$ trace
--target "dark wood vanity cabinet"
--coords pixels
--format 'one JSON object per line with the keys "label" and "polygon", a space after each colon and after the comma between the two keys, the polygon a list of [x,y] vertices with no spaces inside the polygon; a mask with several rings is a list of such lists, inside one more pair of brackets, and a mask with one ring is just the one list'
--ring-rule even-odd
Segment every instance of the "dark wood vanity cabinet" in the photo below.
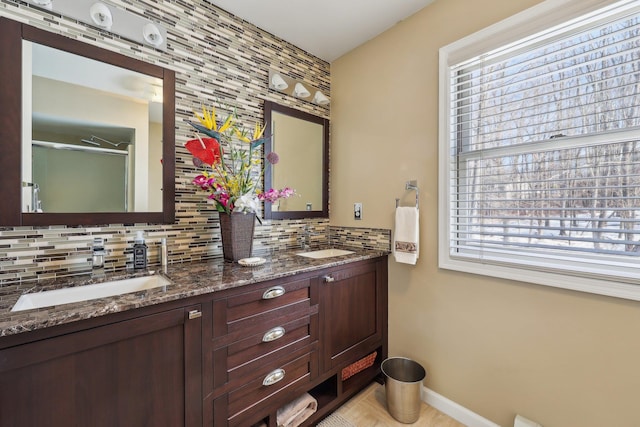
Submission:
{"label": "dark wood vanity cabinet", "polygon": [[[201,323],[199,305],[176,308],[138,317],[75,330],[63,329],[63,333],[0,350],[0,427],[71,426],[111,427],[116,426],[202,426],[201,400],[188,398],[193,394],[199,395],[201,380]],[[93,322],[78,322],[79,327]]]}
{"label": "dark wood vanity cabinet", "polygon": [[319,277],[321,298],[323,369],[328,370],[348,363],[377,348],[385,336],[387,304],[386,279],[386,263],[361,263],[356,265],[333,269]]}
{"label": "dark wood vanity cabinet", "polygon": [[[247,427],[263,422],[269,427],[277,426],[277,410],[306,392],[318,401],[318,411],[302,425],[312,426],[378,376],[380,364],[387,354],[387,257],[380,257],[233,290],[213,301],[210,310],[204,309],[205,325],[211,320],[211,327],[205,326],[203,332],[208,343],[204,344],[205,376],[204,425],[219,427]],[[376,351],[374,365],[344,380],[341,370]],[[270,335],[275,329],[280,331],[278,339],[265,342],[264,338]],[[281,375],[276,382],[269,384],[270,375]],[[278,296],[267,299],[263,297],[277,290]],[[206,355],[208,346],[211,355]]]}
{"label": "dark wood vanity cabinet", "polygon": [[[380,364],[387,354],[387,257],[380,257],[316,271],[248,285],[187,299],[104,316],[2,338],[0,342],[0,427],[59,426],[168,426],[247,427],[259,422],[275,427],[277,409],[304,393],[310,393],[318,402],[318,410],[303,426],[313,425],[379,375]],[[344,381],[341,376],[342,369],[375,351],[377,355],[374,365]]]}
{"label": "dark wood vanity cabinet", "polygon": [[[273,409],[274,402],[285,399],[289,390],[309,384],[318,374],[318,301],[317,288],[307,274],[275,280],[236,289],[218,295],[213,301],[211,307],[211,326],[204,329],[205,351],[204,419],[207,426],[248,426],[261,419]],[[209,319],[209,310],[205,310],[205,319]]]}

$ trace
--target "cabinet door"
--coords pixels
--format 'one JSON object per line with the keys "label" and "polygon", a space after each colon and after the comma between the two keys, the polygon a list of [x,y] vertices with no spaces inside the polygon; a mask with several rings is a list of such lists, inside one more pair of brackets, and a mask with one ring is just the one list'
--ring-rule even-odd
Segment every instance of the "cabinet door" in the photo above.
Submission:
{"label": "cabinet door", "polygon": [[202,425],[201,399],[185,399],[187,390],[196,390],[201,362],[200,332],[201,324],[196,307],[181,308],[25,344],[0,351],[0,426],[106,426],[163,426]]}
{"label": "cabinet door", "polygon": [[352,362],[378,346],[382,341],[385,325],[386,301],[385,297],[386,274],[383,270],[387,266],[381,262],[366,262],[329,270],[319,278],[321,291],[321,315],[323,367],[325,371],[343,364]]}

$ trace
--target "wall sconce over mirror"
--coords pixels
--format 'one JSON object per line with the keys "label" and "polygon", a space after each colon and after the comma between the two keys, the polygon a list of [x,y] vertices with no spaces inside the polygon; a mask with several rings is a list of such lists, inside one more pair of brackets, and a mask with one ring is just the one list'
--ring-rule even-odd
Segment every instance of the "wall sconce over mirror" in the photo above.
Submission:
{"label": "wall sconce over mirror", "polygon": [[312,92],[316,94],[310,101],[318,105],[324,106],[330,104],[330,99],[318,89],[313,87],[307,83],[289,77],[280,72],[273,70],[269,70],[269,88],[286,94],[301,99],[305,99],[310,97]]}
{"label": "wall sconce over mirror", "polygon": [[50,10],[52,9],[52,0],[32,0],[31,2],[37,6],[43,8]]}
{"label": "wall sconce over mirror", "polygon": [[143,28],[143,37],[147,43],[157,47],[161,46],[164,42],[164,39],[160,30],[159,27],[152,23],[146,23]]}
{"label": "wall sconce over mirror", "polygon": [[302,83],[299,82],[295,84],[293,94],[295,97],[302,98],[306,98],[310,96],[310,93]]}
{"label": "wall sconce over mirror", "polygon": [[165,51],[167,47],[167,32],[165,28],[142,17],[122,9],[111,6],[99,1],[91,0],[30,0],[30,3],[36,6],[80,21],[119,35],[127,39]]}
{"label": "wall sconce over mirror", "polygon": [[313,100],[313,102],[319,105],[328,105],[330,102],[328,98],[321,92],[320,91],[316,91]]}
{"label": "wall sconce over mirror", "polygon": [[105,29],[110,30],[112,26],[113,22],[113,17],[111,12],[109,8],[103,3],[93,3],[89,10],[90,16],[93,22],[98,26]]}
{"label": "wall sconce over mirror", "polygon": [[277,90],[282,91],[288,88],[288,85],[281,75],[277,73],[273,73],[271,77],[270,76],[270,81],[271,87]]}

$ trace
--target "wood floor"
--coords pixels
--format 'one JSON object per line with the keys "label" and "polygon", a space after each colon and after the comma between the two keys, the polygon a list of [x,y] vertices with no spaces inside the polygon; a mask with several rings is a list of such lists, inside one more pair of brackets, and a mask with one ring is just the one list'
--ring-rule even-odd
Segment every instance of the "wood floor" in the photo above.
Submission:
{"label": "wood floor", "polygon": [[[377,383],[373,383],[338,409],[336,412],[355,426],[360,427],[400,427],[408,425],[396,421],[388,412],[386,408],[386,402],[384,386]],[[409,425],[420,427],[465,427],[464,425],[455,420],[432,407],[422,402],[420,416],[417,422]]]}

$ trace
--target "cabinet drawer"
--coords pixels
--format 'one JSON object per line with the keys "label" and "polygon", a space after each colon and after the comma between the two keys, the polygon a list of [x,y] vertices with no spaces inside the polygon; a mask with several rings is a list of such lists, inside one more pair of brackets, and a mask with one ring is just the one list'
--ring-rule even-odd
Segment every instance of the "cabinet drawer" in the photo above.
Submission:
{"label": "cabinet drawer", "polygon": [[[228,412],[229,426],[239,426],[243,425],[244,413],[250,410],[253,412],[269,405],[269,401],[278,394],[289,388],[311,380],[312,362],[312,353],[307,353],[287,363],[275,367],[266,374],[259,377],[244,386],[232,391],[228,395]],[[264,385],[270,381],[274,382],[270,385]]]}
{"label": "cabinet drawer", "polygon": [[229,380],[231,381],[246,371],[251,371],[254,364],[264,362],[260,360],[267,356],[271,358],[279,356],[283,351],[290,352],[310,344],[313,341],[318,340],[311,328],[311,316],[304,317],[269,329],[265,329],[264,333],[260,333],[243,340],[233,343],[227,347],[227,365],[229,372]]}
{"label": "cabinet drawer", "polygon": [[310,300],[310,280],[303,280],[290,283],[271,286],[236,296],[227,298],[227,318],[229,322],[232,322],[282,307]]}
{"label": "cabinet drawer", "polygon": [[[317,345],[318,337],[318,314],[309,315],[283,323],[278,323],[278,326],[269,329],[265,326],[260,333],[219,348],[214,351],[214,358],[216,365],[215,385],[219,386],[224,384],[226,389],[231,389],[239,386],[255,378],[257,374],[265,365],[289,358],[295,353],[300,354],[306,352],[310,345]],[[283,330],[285,335],[277,337]],[[267,335],[267,341],[262,341]],[[273,341],[268,340],[275,337]]]}
{"label": "cabinet drawer", "polygon": [[216,342],[215,346],[220,347],[264,331],[265,325],[270,324],[277,325],[283,317],[293,313],[298,313],[295,317],[302,317],[311,313],[311,307],[317,304],[317,295],[312,295],[311,279],[301,279],[284,283],[280,281],[273,281],[261,286],[252,287],[249,291],[235,294],[214,302],[214,317],[213,338]]}

